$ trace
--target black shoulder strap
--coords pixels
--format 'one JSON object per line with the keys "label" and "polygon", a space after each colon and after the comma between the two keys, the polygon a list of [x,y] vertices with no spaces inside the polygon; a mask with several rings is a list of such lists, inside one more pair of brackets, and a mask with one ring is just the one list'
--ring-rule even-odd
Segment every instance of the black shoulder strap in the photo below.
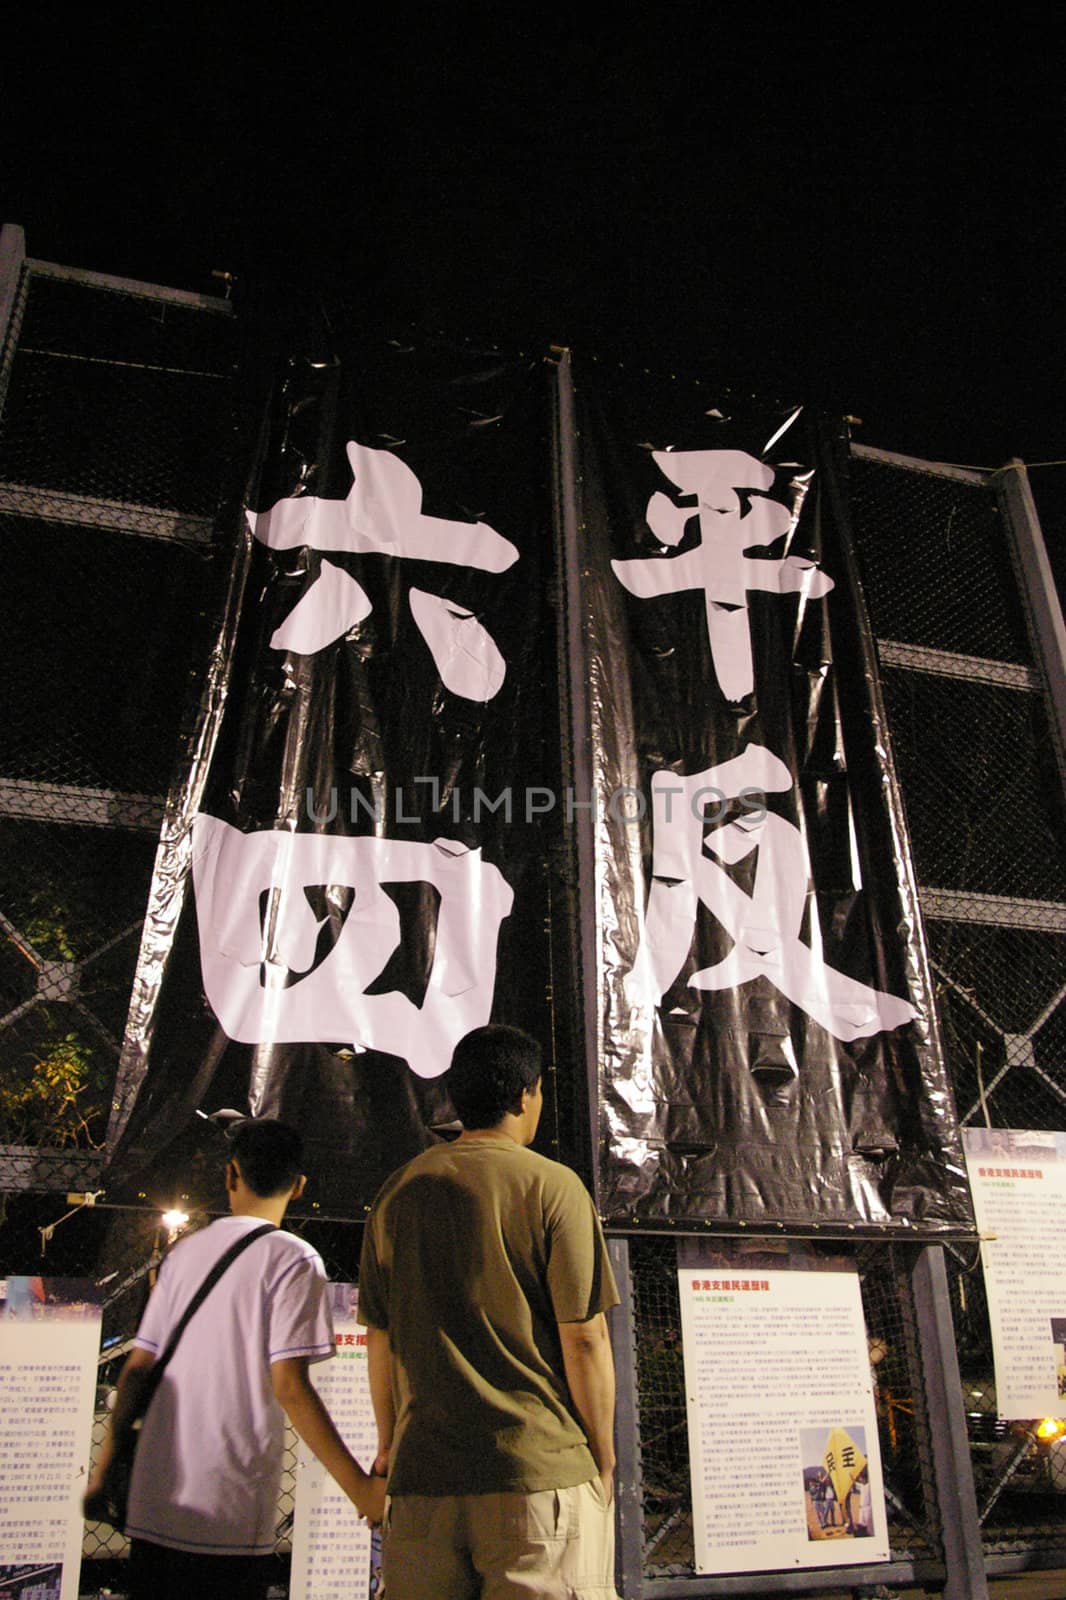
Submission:
{"label": "black shoulder strap", "polygon": [[260,1227],[250,1230],[233,1243],[216,1261],[190,1300],[163,1351],[151,1368],[139,1413],[143,1416],[189,1322],[219,1280],[238,1257],[258,1238],[277,1229],[274,1224],[266,1223]]}

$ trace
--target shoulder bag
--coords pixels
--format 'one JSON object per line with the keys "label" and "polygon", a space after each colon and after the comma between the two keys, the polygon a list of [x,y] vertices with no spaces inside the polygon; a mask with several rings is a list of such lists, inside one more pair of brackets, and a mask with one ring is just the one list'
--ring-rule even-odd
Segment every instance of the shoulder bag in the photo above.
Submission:
{"label": "shoulder bag", "polygon": [[184,1331],[192,1317],[229,1267],[255,1240],[267,1233],[277,1230],[273,1224],[268,1223],[243,1235],[219,1257],[189,1302],[161,1354],[150,1369],[136,1417],[107,1474],[106,1502],[107,1507],[105,1520],[118,1530],[125,1530],[129,1489],[140,1426]]}

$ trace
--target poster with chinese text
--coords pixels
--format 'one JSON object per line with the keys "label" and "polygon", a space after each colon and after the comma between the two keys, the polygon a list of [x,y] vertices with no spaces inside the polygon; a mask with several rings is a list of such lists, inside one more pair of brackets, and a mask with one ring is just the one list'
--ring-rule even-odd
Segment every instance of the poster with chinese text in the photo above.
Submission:
{"label": "poster with chinese text", "polygon": [[854,1270],[785,1270],[764,1264],[769,1258],[705,1251],[699,1266],[678,1266],[687,1407],[696,1570],[704,1574],[865,1564],[890,1558],[873,1385],[858,1277]]}
{"label": "poster with chinese text", "polygon": [[[339,1487],[302,1442],[297,1447],[290,1600],[373,1600],[380,1587],[380,1535],[373,1535]],[[369,1471],[377,1452],[377,1435],[369,1389],[365,1329],[356,1323],[357,1287],[351,1284],[335,1283],[330,1286],[336,1346],[335,1358],[311,1366],[311,1377],[341,1435],[356,1459]]]}
{"label": "poster with chinese text", "polygon": [[997,1412],[1001,1419],[1066,1418],[1066,1133],[966,1127],[963,1137],[981,1240],[981,1256],[992,1336]]}
{"label": "poster with chinese text", "polygon": [[11,1275],[0,1279],[0,1453],[5,1464],[0,1492],[0,1573],[4,1594],[42,1600],[77,1600],[84,1528],[81,1505],[89,1471],[101,1322],[100,1293],[90,1280]]}

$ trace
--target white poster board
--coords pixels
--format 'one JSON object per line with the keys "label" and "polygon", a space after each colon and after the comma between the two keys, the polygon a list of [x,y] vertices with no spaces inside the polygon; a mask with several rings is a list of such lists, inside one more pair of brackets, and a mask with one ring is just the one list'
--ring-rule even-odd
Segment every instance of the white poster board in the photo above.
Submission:
{"label": "white poster board", "polygon": [[767,1259],[714,1254],[695,1266],[678,1267],[691,1470],[696,1571],[709,1574],[864,1564],[890,1558],[873,1387],[857,1272],[846,1263],[843,1270],[787,1270],[758,1264]]}
{"label": "white poster board", "polygon": [[77,1600],[83,1536],[82,1502],[89,1466],[101,1323],[100,1294],[91,1280],[12,1276],[0,1279],[0,1524],[0,1579],[3,1594],[11,1600]]}
{"label": "white poster board", "polygon": [[[298,1444],[289,1600],[358,1600],[378,1594],[380,1585],[380,1540],[360,1518],[354,1506],[304,1444]],[[311,1366],[312,1379],[347,1446],[366,1471],[370,1471],[378,1447],[368,1379],[366,1329],[356,1324],[357,1288],[349,1283],[330,1285],[336,1346],[335,1358]]]}
{"label": "white poster board", "polygon": [[1066,1134],[1038,1130],[962,1129],[963,1141],[979,1233],[992,1337],[998,1416],[1009,1421],[1066,1416]]}

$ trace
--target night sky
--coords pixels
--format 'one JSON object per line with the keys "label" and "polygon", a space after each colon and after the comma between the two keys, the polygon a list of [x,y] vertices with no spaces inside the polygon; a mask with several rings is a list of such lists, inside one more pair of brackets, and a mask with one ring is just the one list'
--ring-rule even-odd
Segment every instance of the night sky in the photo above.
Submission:
{"label": "night sky", "polygon": [[[1033,463],[1063,459],[1063,96],[1058,51],[1019,14],[875,12],[862,6],[725,7],[706,4],[596,12],[582,8],[348,6],[335,20],[271,6],[120,20],[99,7],[72,22],[65,8],[44,4],[9,26],[4,73],[1,218],[24,226],[31,256],[213,293],[212,268],[233,272],[239,282],[342,288],[365,299],[368,319],[535,351],[551,343],[861,417],[859,441],[934,459],[995,467],[1016,454]],[[1066,549],[1066,466],[1034,469],[1033,483],[1057,561]]]}

